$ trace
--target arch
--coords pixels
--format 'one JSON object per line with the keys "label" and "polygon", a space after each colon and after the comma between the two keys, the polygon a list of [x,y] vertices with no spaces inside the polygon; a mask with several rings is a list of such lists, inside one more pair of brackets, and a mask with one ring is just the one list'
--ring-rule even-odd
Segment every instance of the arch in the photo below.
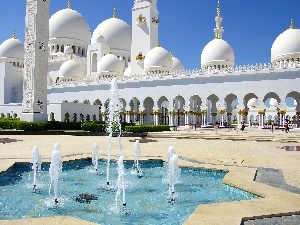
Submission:
{"label": "arch", "polygon": [[170,103],[166,96],[162,96],[158,99],[157,104],[159,108],[159,110],[161,114],[160,115],[160,119],[159,117],[160,124],[165,124],[163,125],[169,124],[168,110],[171,104]]}
{"label": "arch", "polygon": [[97,72],[97,67],[98,57],[97,53],[93,53],[92,56],[92,73],[95,72]]}
{"label": "arch", "polygon": [[217,112],[217,107],[219,103],[218,104],[219,100],[219,97],[217,95],[213,94],[212,94],[208,96],[207,99],[207,106],[210,111],[211,109],[211,112],[215,112],[213,113]]}
{"label": "arch", "polygon": [[151,113],[153,113],[154,101],[152,97],[146,97],[143,102],[143,106],[145,110],[143,111],[145,112],[144,121],[145,124],[152,124],[153,122],[151,117]]}
{"label": "arch", "polygon": [[270,92],[266,94],[263,99],[264,104],[266,108],[269,108],[270,106],[270,102],[271,98],[276,99],[279,105],[281,101],[281,100],[279,96],[277,96],[279,95],[273,92]]}
{"label": "arch", "polygon": [[183,111],[185,106],[185,102],[184,98],[180,95],[176,96],[173,100],[173,104],[174,110],[180,111],[181,112]]}
{"label": "arch", "polygon": [[190,97],[189,102],[190,109],[195,112],[198,112],[200,110],[202,102],[201,98],[197,95],[194,95]]}
{"label": "arch", "polygon": [[249,93],[245,95],[243,99],[243,105],[239,105],[239,108],[242,109],[247,108],[248,110],[248,103],[250,99],[255,98],[258,100],[259,100],[256,94],[252,93]]}
{"label": "arch", "polygon": [[72,117],[72,121],[75,122],[77,122],[77,113],[73,113]]}
{"label": "arch", "polygon": [[70,122],[70,115],[68,111],[64,116],[64,121],[66,122]]}
{"label": "arch", "polygon": [[54,112],[50,112],[50,121],[55,121],[55,116]]}
{"label": "arch", "polygon": [[[295,104],[291,107],[295,107],[296,111],[298,111],[299,113],[300,109],[300,92],[295,91],[291,91],[293,92],[288,93],[285,100],[287,105],[290,106],[293,104]],[[291,98],[293,98],[295,102],[294,102],[290,104],[288,103],[290,102],[286,102],[289,100],[288,98],[290,98],[291,101]]]}
{"label": "arch", "polygon": [[121,98],[119,99],[120,103],[120,111],[123,111],[124,113],[126,105],[126,100],[123,98]]}
{"label": "arch", "polygon": [[229,94],[224,98],[226,106],[226,109],[227,113],[231,113],[233,109],[235,109],[237,106],[238,102],[238,98],[235,94],[231,93]]}

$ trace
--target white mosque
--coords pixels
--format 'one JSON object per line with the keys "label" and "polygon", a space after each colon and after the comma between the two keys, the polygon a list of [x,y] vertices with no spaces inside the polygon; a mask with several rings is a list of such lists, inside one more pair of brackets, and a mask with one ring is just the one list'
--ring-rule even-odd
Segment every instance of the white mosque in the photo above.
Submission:
{"label": "white mosque", "polygon": [[[132,10],[132,21],[131,26],[118,17],[115,9],[112,17],[100,23],[92,33],[89,24],[81,14],[73,9],[69,0],[67,7],[53,14],[49,21],[49,42],[45,49],[48,55],[47,96],[47,102],[37,101],[32,103],[46,110],[47,120],[67,121],[106,120],[107,111],[110,95],[110,85],[112,78],[117,77],[121,106],[120,112],[122,121],[131,121],[143,124],[167,124],[171,126],[195,124],[207,125],[218,123],[225,125],[226,121],[239,123],[243,120],[252,125],[261,127],[270,120],[282,125],[284,117],[289,116],[294,125],[299,125],[300,105],[300,30],[293,27],[292,20],[289,28],[279,35],[272,45],[270,63],[242,66],[235,65],[234,49],[223,39],[222,15],[220,5],[218,4],[213,38],[204,48],[201,54],[201,70],[185,70],[183,64],[167,50],[160,46],[158,28],[160,22],[156,0],[135,0]],[[4,41],[0,46],[0,117],[21,117],[24,104],[24,92],[28,91],[24,81],[24,62],[26,47],[14,34],[12,38]],[[293,106],[287,106],[286,99],[294,99]]]}

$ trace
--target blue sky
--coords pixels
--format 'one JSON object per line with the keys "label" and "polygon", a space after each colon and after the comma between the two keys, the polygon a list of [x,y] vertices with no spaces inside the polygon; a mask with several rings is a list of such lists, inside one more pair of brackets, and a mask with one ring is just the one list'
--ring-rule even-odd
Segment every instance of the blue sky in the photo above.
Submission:
{"label": "blue sky", "polygon": [[[270,51],[272,44],[278,35],[289,27],[290,19],[293,18],[295,28],[300,28],[300,7],[299,0],[221,0],[221,14],[223,17],[223,26],[225,30],[223,37],[232,47],[235,53],[235,63],[239,65],[270,62]],[[160,15],[159,36],[161,46],[170,51],[183,62],[186,69],[200,68],[200,56],[203,49],[208,42],[214,38],[213,28],[215,27],[215,23],[214,18],[216,14],[217,0],[157,0]],[[117,16],[131,25],[131,10],[134,0],[71,0],[72,9],[76,10],[84,16],[89,24],[92,32],[102,21],[111,17],[113,13],[113,7],[117,6]],[[10,38],[15,30],[19,39],[24,42],[24,32],[25,6],[26,0],[11,0],[1,4],[0,27],[0,42]],[[67,6],[67,0],[51,0],[51,15]]]}

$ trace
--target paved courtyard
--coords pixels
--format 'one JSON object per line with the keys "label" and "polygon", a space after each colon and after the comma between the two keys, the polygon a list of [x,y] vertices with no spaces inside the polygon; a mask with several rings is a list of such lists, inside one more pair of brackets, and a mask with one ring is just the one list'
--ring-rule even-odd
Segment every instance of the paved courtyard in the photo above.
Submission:
{"label": "paved courtyard", "polygon": [[[262,196],[263,198],[247,201],[200,205],[184,224],[220,224],[237,225],[241,224],[243,218],[259,218],[270,215],[286,215],[290,213],[297,214],[300,210],[300,195],[296,193],[300,186],[300,150],[296,147],[300,145],[300,132],[294,130],[287,134],[277,129],[273,134],[268,130],[248,129],[244,132],[225,129],[216,131],[207,129],[174,131],[159,133],[151,133],[148,138],[155,141],[141,143],[141,159],[161,159],[166,160],[168,146],[173,145],[180,158],[180,165],[204,168],[226,170],[230,172],[224,177],[223,182]],[[38,146],[44,162],[49,161],[55,143],[59,141],[64,161],[81,158],[91,157],[93,143],[98,143],[101,157],[106,158],[108,137],[90,136],[46,135],[40,136],[18,135],[2,135],[0,143],[0,171],[5,171],[15,162],[28,162],[31,155],[33,146]],[[49,224],[51,219],[51,224],[92,224],[92,223],[69,217],[58,217],[54,218],[47,218],[11,221],[0,221],[0,225],[21,224]],[[134,145],[132,137],[123,137],[122,141],[125,159],[134,159]],[[112,156],[116,158],[119,152],[117,138],[113,138]],[[266,175],[271,171],[280,173],[282,178],[278,187],[273,178],[280,175]],[[258,177],[265,176],[270,176],[270,183],[253,181]],[[261,171],[263,173],[258,176],[257,171]],[[286,186],[292,188],[286,190]]]}

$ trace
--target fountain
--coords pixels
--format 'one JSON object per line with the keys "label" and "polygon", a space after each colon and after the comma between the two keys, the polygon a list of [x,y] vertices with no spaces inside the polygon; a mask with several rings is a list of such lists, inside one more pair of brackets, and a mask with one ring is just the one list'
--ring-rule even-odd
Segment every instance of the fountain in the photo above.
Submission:
{"label": "fountain", "polygon": [[[143,179],[137,179],[136,174],[126,172],[126,168],[131,169],[134,161],[124,161],[124,156],[120,157],[118,163],[111,160],[111,179],[117,182],[113,186],[118,186],[118,207],[116,211],[116,191],[109,191],[101,192],[98,185],[99,176],[90,171],[94,169],[91,158],[63,162],[63,174],[59,181],[59,194],[57,202],[53,201],[46,188],[39,188],[39,194],[28,192],[28,184],[32,185],[31,180],[26,179],[32,172],[31,165],[22,163],[16,163],[8,170],[0,175],[0,203],[1,207],[0,214],[0,222],[4,220],[61,216],[70,216],[83,219],[91,222],[108,225],[119,224],[172,224],[176,225],[183,224],[187,217],[201,204],[235,201],[246,199],[252,199],[258,197],[227,185],[221,182],[227,172],[206,170],[195,168],[180,168],[180,183],[176,182],[178,167],[176,170],[176,156],[172,155],[169,165],[161,160],[147,160],[140,164],[143,174]],[[49,178],[48,171],[51,163],[43,163],[38,182],[46,184]],[[161,182],[168,170],[172,171],[173,178],[170,182],[170,189],[170,203],[166,199],[167,194],[166,183]],[[106,159],[99,159],[98,170],[103,172],[106,167]],[[52,159],[60,159],[56,146]],[[176,185],[173,189],[174,194],[172,197],[172,184]],[[56,172],[62,171],[56,167]],[[52,161],[50,168],[54,168]],[[168,166],[173,165],[174,170]],[[126,202],[126,207],[121,206]],[[124,193],[124,200],[121,198]],[[51,160],[55,162],[61,160]]]}
{"label": "fountain", "polygon": [[122,197],[122,203],[123,207],[126,207],[125,194],[125,180],[124,175],[125,177],[125,172],[123,160],[124,160],[124,156],[120,156],[118,162],[117,161],[118,168],[118,172],[117,187],[116,198],[115,196],[116,207],[118,210],[118,199],[122,191],[123,196]]}
{"label": "fountain", "polygon": [[94,143],[93,146],[92,162],[92,163],[96,172],[98,171],[98,165],[99,151],[99,147],[97,143]]}
{"label": "fountain", "polygon": [[179,183],[179,176],[180,172],[179,168],[177,164],[178,162],[178,158],[177,154],[173,154],[170,159],[168,167],[168,171],[166,180],[169,186],[169,194],[168,196],[169,202],[173,204],[175,200],[175,184]]}
{"label": "fountain", "polygon": [[170,163],[171,158],[174,153],[175,155],[175,147],[174,146],[170,146],[168,149],[167,156],[168,154],[168,163]]}
{"label": "fountain", "polygon": [[110,164],[111,152],[112,142],[113,126],[118,126],[119,132],[119,156],[121,156],[123,152],[122,149],[121,138],[121,134],[120,113],[119,115],[120,107],[120,102],[118,92],[117,82],[116,78],[113,78],[111,82],[111,95],[109,103],[109,121],[108,130],[109,134],[108,139],[108,146],[107,165],[107,186],[109,186],[110,180],[110,176],[109,178],[110,172]]}
{"label": "fountain", "polygon": [[139,140],[136,140],[134,147],[134,163],[133,168],[135,171],[138,177],[141,178],[142,176],[142,174],[140,168],[139,162],[140,150],[141,152],[140,147],[140,145]]}
{"label": "fountain", "polygon": [[33,148],[33,152],[31,157],[30,160],[31,165],[32,163],[33,177],[34,178],[33,185],[33,191],[36,192],[37,192],[37,185],[36,178],[37,172],[41,172],[42,157],[41,156],[39,153],[39,151],[37,147],[38,146],[34,146]]}
{"label": "fountain", "polygon": [[54,193],[55,203],[58,203],[58,182],[62,172],[62,159],[60,149],[60,144],[58,143],[56,143],[52,152],[50,168],[49,169],[49,173],[51,180],[49,190],[49,195],[51,196],[51,190],[52,182],[54,185]]}

